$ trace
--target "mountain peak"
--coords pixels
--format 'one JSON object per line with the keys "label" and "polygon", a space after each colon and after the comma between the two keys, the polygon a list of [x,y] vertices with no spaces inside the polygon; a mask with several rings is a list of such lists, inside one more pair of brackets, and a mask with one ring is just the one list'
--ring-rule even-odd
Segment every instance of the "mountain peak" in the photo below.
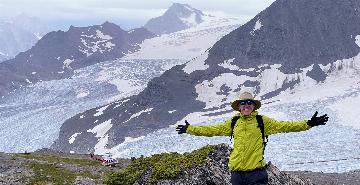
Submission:
{"label": "mountain peak", "polygon": [[169,8],[162,16],[155,18],[152,19],[147,22],[144,27],[154,33],[159,34],[170,33],[186,29],[195,26],[203,21],[202,17],[205,15],[200,11],[186,4],[174,3],[169,7]]}
{"label": "mountain peak", "polygon": [[186,18],[190,16],[191,16],[191,14],[195,13],[195,14],[203,16],[204,14],[199,10],[194,8],[187,4],[173,3],[165,13],[164,15],[174,15],[180,18]]}
{"label": "mountain peak", "polygon": [[168,12],[169,10],[178,9],[185,9],[189,11],[196,12],[202,12],[199,10],[194,8],[187,4],[175,3],[174,3],[169,7]]}
{"label": "mountain peak", "polygon": [[118,27],[120,27],[116,24],[108,21],[106,21],[102,24],[100,25],[102,26],[106,26],[115,27],[113,26]]}

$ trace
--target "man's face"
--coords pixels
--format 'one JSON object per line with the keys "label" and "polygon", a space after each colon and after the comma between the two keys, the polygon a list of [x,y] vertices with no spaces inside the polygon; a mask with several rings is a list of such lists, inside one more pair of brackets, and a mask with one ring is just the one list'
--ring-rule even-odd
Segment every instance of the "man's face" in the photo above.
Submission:
{"label": "man's face", "polygon": [[244,100],[240,101],[238,105],[239,107],[240,112],[244,115],[250,115],[253,110],[254,110],[255,106],[255,102],[251,100]]}

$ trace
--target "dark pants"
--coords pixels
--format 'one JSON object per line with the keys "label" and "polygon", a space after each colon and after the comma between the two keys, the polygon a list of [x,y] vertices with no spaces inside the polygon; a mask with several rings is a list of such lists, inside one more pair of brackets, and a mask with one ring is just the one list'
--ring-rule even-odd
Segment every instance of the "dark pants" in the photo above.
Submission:
{"label": "dark pants", "polygon": [[268,181],[268,176],[265,168],[263,169],[259,169],[252,171],[246,172],[248,171],[232,171],[231,174],[231,181],[232,185],[267,185]]}

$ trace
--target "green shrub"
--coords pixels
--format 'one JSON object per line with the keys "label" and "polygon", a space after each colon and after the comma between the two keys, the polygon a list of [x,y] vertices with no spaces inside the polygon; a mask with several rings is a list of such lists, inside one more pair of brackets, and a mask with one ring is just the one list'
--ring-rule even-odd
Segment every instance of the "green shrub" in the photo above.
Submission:
{"label": "green shrub", "polygon": [[209,145],[194,151],[190,153],[178,154],[180,153],[169,153],[157,154],[150,157],[137,159],[131,163],[128,167],[117,172],[114,172],[108,175],[105,183],[109,185],[132,185],[147,169],[151,169],[151,175],[149,178],[149,183],[156,183],[160,180],[174,178],[186,169],[202,165],[205,163],[206,158],[211,151],[214,151],[215,147]]}

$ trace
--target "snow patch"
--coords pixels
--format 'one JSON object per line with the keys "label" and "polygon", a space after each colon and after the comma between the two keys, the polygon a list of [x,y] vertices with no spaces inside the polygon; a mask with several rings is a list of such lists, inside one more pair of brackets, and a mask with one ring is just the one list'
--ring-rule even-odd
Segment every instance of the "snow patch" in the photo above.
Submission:
{"label": "snow patch", "polygon": [[239,69],[239,71],[250,72],[255,70],[255,68],[241,68],[243,69]]}
{"label": "snow patch", "polygon": [[[206,80],[199,84],[195,85],[197,95],[199,96],[195,99],[205,103],[206,105],[205,109],[216,107],[231,99],[231,101],[237,97],[233,96],[235,95],[234,90],[238,89],[240,84],[241,84],[248,80],[255,80],[258,78],[254,77],[249,77],[244,75],[238,76],[232,73],[224,73],[216,77],[211,80]],[[221,87],[224,87],[228,89],[228,92],[222,92]]]}
{"label": "snow patch", "polygon": [[101,138],[105,137],[105,134],[111,129],[112,125],[111,123],[112,119],[108,119],[110,120],[105,121],[102,123],[98,125],[91,129],[87,130],[87,132],[90,132],[96,134],[96,136],[94,137]]}
{"label": "snow patch", "polygon": [[96,34],[98,38],[105,40],[109,40],[113,38],[109,35],[106,35],[99,30],[96,30]]}
{"label": "snow patch", "polygon": [[109,149],[106,148],[108,141],[109,136],[107,133],[105,136],[98,139],[98,143],[94,146],[94,150],[95,150],[94,154],[101,155],[99,154],[104,154],[110,151],[109,150]]}
{"label": "snow patch", "polygon": [[301,82],[305,82],[305,84],[314,85],[318,82],[310,78],[306,75],[307,72],[313,68],[311,67],[301,69],[303,73],[291,74],[285,74],[283,73],[278,69],[282,66],[279,64],[272,64],[274,65],[270,65],[270,69],[266,69],[257,77],[262,80],[260,80],[260,89],[262,93],[260,94],[264,94],[275,90],[280,88],[285,84],[283,83],[288,83],[296,80],[300,80]]}
{"label": "snow patch", "polygon": [[115,46],[117,46],[111,42],[106,42],[104,45],[105,48],[111,49]]}
{"label": "snow patch", "polygon": [[171,110],[173,111],[168,111],[168,113],[172,114],[172,113],[176,111],[177,110]]}
{"label": "snow patch", "polygon": [[81,131],[80,133],[76,133],[72,135],[69,139],[69,144],[71,144],[75,141],[76,137],[82,133]]}
{"label": "snow patch", "polygon": [[257,20],[257,22],[255,24],[254,28],[250,33],[253,37],[255,35],[255,31],[260,30],[263,25],[262,24],[260,20],[261,19]]}
{"label": "snow patch", "polygon": [[226,68],[232,70],[239,70],[241,69],[237,66],[232,64],[231,63],[236,59],[234,58],[226,60],[225,59],[224,63],[218,64],[220,66],[224,68]]}
{"label": "snow patch", "polygon": [[74,63],[74,59],[67,59],[63,61],[64,67],[63,65],[63,69],[67,68],[68,69],[72,70],[72,69],[70,65],[73,61]]}
{"label": "snow patch", "polygon": [[110,40],[113,38],[109,35],[106,35],[102,32],[100,30],[96,30],[96,36],[92,35],[81,35],[80,41],[81,39],[82,46],[78,46],[80,52],[84,53],[88,57],[92,55],[93,53],[98,52],[102,53],[111,51],[115,45],[115,44],[109,41]]}
{"label": "snow patch", "polygon": [[104,110],[106,110],[109,106],[110,105],[105,105],[107,106],[104,106],[100,108],[97,110],[96,109],[97,113],[93,115],[96,117],[102,115]]}
{"label": "snow patch", "polygon": [[195,71],[200,70],[204,70],[208,69],[209,65],[207,65],[206,66],[205,61],[208,57],[208,53],[209,54],[208,50],[200,56],[195,58],[190,61],[186,63],[185,68],[184,66],[183,71],[189,74],[190,74]]}
{"label": "snow patch", "polygon": [[360,48],[360,35],[357,35],[355,38],[355,42]]}
{"label": "snow patch", "polygon": [[148,108],[148,109],[140,111],[140,112],[130,115],[132,116],[127,120],[125,122],[131,121],[130,120],[139,116],[143,113],[149,112],[154,109],[152,108]]}
{"label": "snow patch", "polygon": [[111,121],[113,119],[110,119],[96,126],[92,129],[86,131],[89,132],[94,133],[98,139],[98,143],[94,146],[95,152],[93,153],[98,154],[102,154],[108,152],[108,148],[107,150],[106,147],[108,142],[109,136],[108,134],[105,134],[110,130],[112,126]]}

